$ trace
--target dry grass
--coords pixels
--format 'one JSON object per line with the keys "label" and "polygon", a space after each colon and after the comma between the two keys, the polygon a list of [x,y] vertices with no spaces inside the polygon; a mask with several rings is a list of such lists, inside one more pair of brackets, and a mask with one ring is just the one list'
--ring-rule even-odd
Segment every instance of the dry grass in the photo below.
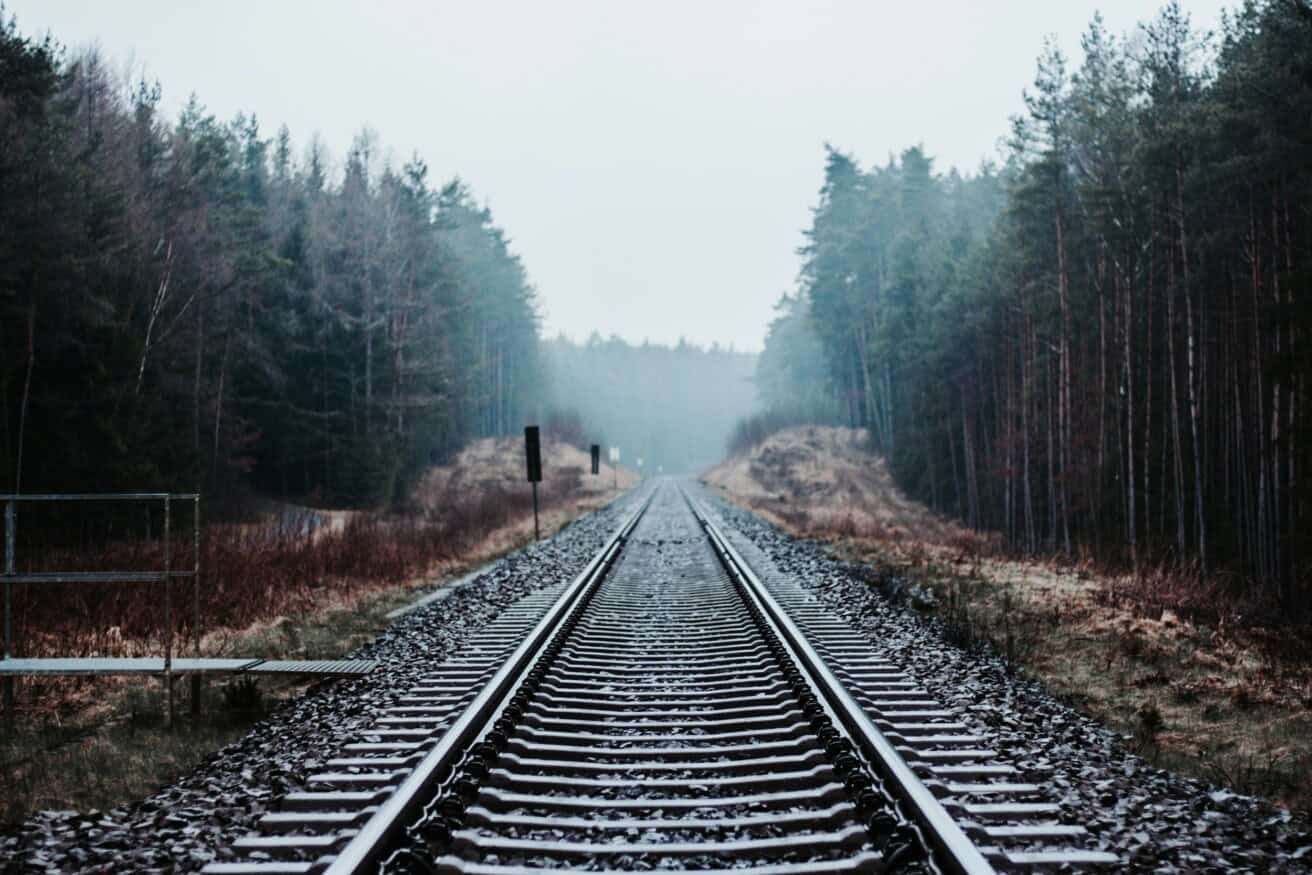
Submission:
{"label": "dry grass", "polygon": [[775,433],[749,451],[735,456],[705,474],[704,480],[794,532],[805,535],[839,534],[894,543],[948,545],[976,554],[994,551],[996,545],[991,539],[932,512],[898,492],[883,459],[870,455],[864,448],[867,442],[864,430],[799,425]]}
{"label": "dry grass", "polygon": [[[424,518],[441,519],[454,511],[458,515],[463,495],[495,496],[491,503],[508,512],[497,516],[497,524],[480,526],[481,536],[465,546],[465,555],[496,555],[532,539],[531,487],[525,480],[522,440],[516,438],[478,440],[463,451],[451,465],[432,469],[416,488],[411,502]],[[638,476],[627,468],[614,467],[602,461],[599,476],[590,475],[590,453],[546,435],[543,439],[543,483],[539,484],[540,524],[544,532],[553,531],[583,511],[594,509],[638,483]]]}
{"label": "dry grass", "polygon": [[898,494],[882,462],[862,453],[863,434],[851,430],[808,427],[786,430],[710,472],[706,479],[731,499],[768,517],[792,533],[829,541],[840,554],[865,564],[870,581],[903,580],[933,591],[933,610],[964,647],[986,642],[1018,670],[1042,680],[1055,693],[1123,733],[1138,751],[1162,765],[1300,809],[1312,810],[1312,633],[1253,622],[1254,613],[1225,596],[1224,581],[1185,580],[1157,569],[1137,577],[1100,574],[1092,566],[1016,560],[1003,555],[996,540],[966,530]]}
{"label": "dry grass", "polygon": [[[154,724],[130,718],[111,722],[95,723],[80,721],[43,726],[40,731],[27,731],[16,741],[0,747],[6,791],[0,799],[0,825],[16,826],[31,812],[49,810],[101,811],[129,800],[146,797],[196,764],[199,752],[215,750],[241,737],[250,723],[233,719],[212,719],[203,726],[171,733],[162,731]],[[149,695],[138,695],[139,700],[146,703],[139,714],[158,713]]]}
{"label": "dry grass", "polygon": [[[523,479],[518,441],[504,439],[477,441],[450,466],[432,469],[416,489],[407,512],[392,514],[281,509],[253,523],[208,525],[201,535],[200,617],[207,637],[285,616],[305,614],[342,601],[352,602],[521,545],[532,538],[531,491]],[[15,654],[26,656],[133,656],[160,654],[165,627],[159,584],[97,585],[14,585]],[[548,440],[543,447],[547,469],[538,493],[546,528],[597,506],[635,481],[634,475],[584,477],[587,455],[573,447]],[[35,555],[21,550],[22,571],[159,568],[163,561],[159,540],[112,541],[90,549],[50,549]],[[175,582],[174,634],[190,642],[191,583]]]}
{"label": "dry grass", "polygon": [[[283,509],[255,523],[212,525],[203,534],[203,655],[303,659],[337,658],[371,639],[388,624],[386,614],[414,599],[416,590],[447,580],[533,540],[530,486],[523,481],[522,446],[517,440],[477,441],[450,466],[432,470],[417,489],[407,513],[391,515]],[[163,727],[161,683],[131,678],[31,678],[18,683],[20,718],[16,733],[0,740],[0,823],[15,824],[37,808],[101,809],[136,800],[188,770],[212,751],[240,736],[263,711],[243,707],[242,691],[225,695],[230,683],[216,680],[205,686],[201,721],[190,721],[186,683],[178,683],[180,727],[171,733]],[[163,628],[157,592],[144,587],[83,587],[71,599],[68,592],[16,587],[18,655],[159,655]],[[624,469],[587,476],[588,454],[548,439],[543,446],[545,480],[540,489],[541,525],[544,538],[635,484],[637,477]],[[95,555],[53,553],[42,557],[46,567],[142,567],[158,558],[158,544],[119,544]],[[262,679],[258,698],[266,707],[301,692],[306,686],[296,679]],[[181,620],[176,632],[191,632]]]}
{"label": "dry grass", "polygon": [[[282,702],[302,692],[310,683],[296,677],[262,677],[255,687],[233,679],[210,679],[202,689],[201,719],[193,720],[189,712],[189,684],[178,682],[177,724],[171,732],[163,725],[163,684],[131,678],[53,678],[40,680],[42,708],[29,710],[15,735],[0,743],[0,777],[7,791],[0,795],[0,824],[16,825],[36,809],[102,810],[145,797],[193,767],[210,752],[239,738],[255,721]],[[206,643],[219,652],[258,654],[271,658],[308,659],[337,657],[372,638],[387,625],[386,613],[410,600],[410,591],[394,588],[351,601],[344,599],[317,612],[253,624],[247,630],[217,632]]]}

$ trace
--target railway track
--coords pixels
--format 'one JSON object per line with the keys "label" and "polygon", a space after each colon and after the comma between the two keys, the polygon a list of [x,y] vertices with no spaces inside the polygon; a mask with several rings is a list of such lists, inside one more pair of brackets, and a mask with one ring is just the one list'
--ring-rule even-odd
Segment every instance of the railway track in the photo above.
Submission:
{"label": "railway track", "polygon": [[303,791],[290,793],[225,860],[206,867],[210,874],[429,872],[510,875],[540,871],[748,870],[761,875],[813,872],[928,871],[966,873],[1115,864],[1115,856],[1081,849],[1087,838],[1079,825],[1062,823],[1039,782],[989,749],[857,633],[792,583],[760,580],[700,504],[669,482],[655,488],[575,580],[548,587],[516,604],[417,687],[399,698],[373,728],[341,750]]}

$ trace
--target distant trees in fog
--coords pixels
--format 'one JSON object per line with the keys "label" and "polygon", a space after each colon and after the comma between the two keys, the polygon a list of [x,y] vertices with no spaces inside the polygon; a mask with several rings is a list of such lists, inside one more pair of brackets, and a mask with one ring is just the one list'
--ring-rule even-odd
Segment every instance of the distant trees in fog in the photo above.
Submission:
{"label": "distant trees in fog", "polygon": [[175,122],[161,118],[159,85],[118,82],[93,51],[65,60],[57,46],[25,39],[11,21],[0,23],[0,490],[86,490],[200,487],[214,495],[243,480],[273,494],[352,503],[388,501],[416,470],[477,436],[516,432],[539,386],[535,293],[490,214],[460,181],[435,187],[418,156],[398,168],[382,160],[376,138],[362,133],[336,172],[317,143],[298,156],[286,128],[269,137],[252,116],[221,123],[193,99]]}
{"label": "distant trees in fog", "polygon": [[551,380],[548,398],[559,409],[576,411],[593,440],[621,448],[621,463],[632,468],[637,458],[644,458],[644,471],[695,472],[722,459],[735,422],[752,411],[756,404],[752,378],[757,356],[715,346],[705,348],[682,342],[673,346],[646,343],[636,346],[614,337],[606,340],[595,334],[587,342],[577,344],[563,337],[543,342],[543,352]]}
{"label": "distant trees in fog", "polygon": [[1114,39],[1096,19],[1083,39],[1084,59],[1074,70],[1052,45],[1044,49],[1024,114],[1014,119],[1006,165],[967,176],[937,174],[921,147],[866,171],[846,154],[829,149],[798,296],[783,301],[757,372],[766,400],[777,409],[806,409],[821,391],[830,409],[812,410],[813,418],[865,426],[910,492],[974,525],[1000,530],[1024,550],[1075,552],[1082,544],[1133,563],[1161,557],[1245,571],[1287,604],[1307,604],[1312,487],[1312,335],[1312,8],[1300,0],[1246,2],[1207,44],[1173,2],[1128,41]]}

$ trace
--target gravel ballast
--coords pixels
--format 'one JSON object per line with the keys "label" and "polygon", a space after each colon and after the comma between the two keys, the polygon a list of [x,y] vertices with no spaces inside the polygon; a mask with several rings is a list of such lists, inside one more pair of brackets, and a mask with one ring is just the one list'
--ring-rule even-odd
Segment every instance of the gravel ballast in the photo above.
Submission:
{"label": "gravel ballast", "polygon": [[42,812],[26,820],[16,831],[0,836],[0,873],[53,873],[196,872],[216,857],[216,850],[248,834],[282,794],[299,789],[345,741],[371,725],[385,706],[421,679],[428,668],[453,654],[464,640],[495,618],[504,608],[533,591],[575,577],[632,507],[637,494],[632,493],[573,523],[552,538],[510,554],[447,597],[408,612],[371,643],[349,654],[349,658],[378,660],[378,667],[364,679],[326,682],[290,702],[254,726],[242,739],[214,753],[190,774],[138,804],[97,812]]}
{"label": "gravel ballast", "polygon": [[1053,800],[1063,807],[1063,819],[1089,828],[1092,847],[1117,852],[1125,863],[1119,871],[1175,873],[1247,872],[1258,873],[1312,872],[1312,833],[1307,822],[1263,801],[1160,770],[1126,749],[1121,736],[1051,696],[1040,684],[1008,672],[1005,662],[991,653],[963,650],[945,640],[942,626],[888,600],[822,545],[792,538],[752,514],[714,497],[711,503],[728,524],[729,537],[760,576],[785,575],[797,581],[871,639],[945,706],[952,708],[1017,765],[1037,772]]}
{"label": "gravel ballast", "polygon": [[[944,705],[952,708],[1018,766],[1036,771],[1067,819],[1090,829],[1090,847],[1117,851],[1125,862],[1118,872],[1312,872],[1312,839],[1308,824],[1259,800],[1159,770],[1126,749],[1122,737],[1050,696],[1040,684],[1009,673],[1003,661],[990,653],[962,650],[945,640],[941,627],[886,599],[823,546],[791,538],[751,514],[713,499],[731,540],[761,577],[783,575],[793,578],[863,632]],[[427,667],[455,653],[462,642],[523,595],[576,576],[633,504],[635,494],[572,524],[551,540],[515,552],[446,598],[412,611],[351,657],[379,660],[379,667],[365,679],[322,683],[259,723],[239,741],[216,752],[190,774],[138,804],[97,813],[45,812],[28,819],[16,832],[0,836],[0,872],[195,872],[216,857],[216,850],[249,833],[282,794],[299,788],[343,742],[372,724],[382,709],[422,677]]]}

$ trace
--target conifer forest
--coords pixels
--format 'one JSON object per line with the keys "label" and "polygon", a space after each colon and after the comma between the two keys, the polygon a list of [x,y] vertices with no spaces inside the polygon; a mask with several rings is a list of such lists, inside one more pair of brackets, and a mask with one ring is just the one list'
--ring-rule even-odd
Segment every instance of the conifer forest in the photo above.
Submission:
{"label": "conifer forest", "polygon": [[418,155],[398,166],[386,164],[377,134],[362,131],[335,175],[318,141],[296,150],[288,130],[264,131],[254,116],[220,122],[195,97],[175,121],[161,116],[159,86],[144,80],[124,89],[94,50],[73,55],[20,34],[11,18],[0,29],[0,489],[63,491],[199,488],[218,499],[239,481],[271,494],[364,505],[390,502],[415,473],[476,437],[517,433],[539,384],[535,290],[491,214],[461,180],[435,184]]}
{"label": "conifer forest", "polygon": [[[1045,45],[1018,117],[998,120],[1003,156],[966,173],[937,169],[929,142],[870,164],[836,146],[825,147],[822,190],[804,238],[798,287],[781,298],[753,378],[761,407],[787,420],[864,426],[907,492],[1028,554],[1091,555],[1128,568],[1161,563],[1212,573],[1297,612],[1308,610],[1312,459],[1308,374],[1312,372],[1312,10],[1305,0],[1246,0],[1212,34],[1198,31],[1174,2],[1124,37],[1093,19],[1075,60]],[[337,162],[316,137],[265,129],[253,114],[220,121],[195,96],[175,118],[162,113],[159,83],[121,81],[95,49],[73,52],[0,23],[0,489],[17,490],[199,489],[218,502],[237,489],[340,506],[381,506],[400,500],[425,467],[449,458],[473,437],[507,435],[559,408],[581,413],[591,431],[662,446],[676,439],[604,421],[637,390],[614,375],[627,367],[652,387],[668,372],[633,363],[665,355],[688,373],[669,385],[698,387],[697,373],[722,378],[703,387],[716,447],[752,404],[734,396],[750,356],[683,345],[654,352],[541,339],[539,297],[506,233],[467,183],[434,181],[419,154],[400,163],[367,127]],[[700,432],[695,451],[662,450],[679,468],[714,461]]]}
{"label": "conifer forest", "polygon": [[867,168],[854,156],[829,147],[797,291],[780,299],[757,374],[763,400],[780,415],[865,426],[906,490],[977,528],[996,530],[1022,552],[1096,556],[1129,566],[1161,562],[1218,573],[1296,613],[1312,609],[1312,502],[1312,335],[1312,7],[1298,0],[1249,1],[1224,17],[1218,34],[1200,34],[1174,2],[1126,38],[1115,38],[1096,17],[1082,38],[1083,57],[1074,62],[1047,44],[1006,141],[1005,160],[966,174],[936,172],[929,146],[917,145]]}

